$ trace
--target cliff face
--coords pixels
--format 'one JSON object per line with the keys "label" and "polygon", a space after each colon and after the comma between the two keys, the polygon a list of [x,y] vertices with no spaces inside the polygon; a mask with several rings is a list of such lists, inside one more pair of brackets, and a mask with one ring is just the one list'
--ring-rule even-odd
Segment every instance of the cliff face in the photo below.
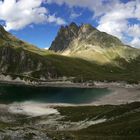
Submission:
{"label": "cliff face", "polygon": [[57,74],[54,69],[50,62],[49,64],[45,57],[39,55],[25,50],[21,48],[17,49],[16,50],[10,47],[0,47],[0,73],[16,75],[22,75],[29,76],[40,79],[46,79],[53,78],[58,75]]}
{"label": "cliff face", "polygon": [[20,49],[16,50],[10,47],[1,47],[0,50],[0,68],[1,72],[13,72],[17,73],[16,72],[20,73],[27,72],[32,71],[30,70],[41,69],[39,68],[43,65],[41,61],[40,63],[38,59],[33,60],[33,57],[36,57],[34,56],[30,53],[22,49]]}
{"label": "cliff face", "polygon": [[[42,54],[43,51],[44,55],[46,52],[39,49],[34,46],[27,43],[23,41],[18,39],[9,33],[5,31],[3,27],[1,25],[0,28],[0,73],[9,74],[15,75],[13,74],[24,75],[29,76],[41,79],[41,78],[46,79],[52,78],[57,75],[53,67]],[[45,71],[47,72],[42,72]]]}
{"label": "cliff face", "polygon": [[56,52],[61,51],[63,51],[70,47],[70,43],[76,38],[78,37],[79,28],[75,23],[71,23],[73,24],[70,24],[70,26],[65,26],[67,27],[62,26],[59,31],[57,36],[54,41],[53,41],[51,46],[50,49],[51,50],[52,50]]}

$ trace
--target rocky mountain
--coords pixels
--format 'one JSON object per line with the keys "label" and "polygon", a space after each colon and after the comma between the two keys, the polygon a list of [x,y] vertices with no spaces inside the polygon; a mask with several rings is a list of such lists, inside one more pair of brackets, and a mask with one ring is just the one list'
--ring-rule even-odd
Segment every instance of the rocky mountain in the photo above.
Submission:
{"label": "rocky mountain", "polygon": [[35,81],[54,81],[70,80],[74,82],[95,81],[117,81],[140,82],[140,53],[139,49],[135,49],[131,47],[125,45],[117,38],[112,36],[105,33],[100,32],[89,24],[78,26],[74,23],[73,23],[68,26],[62,27],[58,33],[58,35],[49,50],[43,50],[36,47],[17,38],[11,34],[6,31],[1,25],[0,28],[0,81],[12,79],[11,80],[17,79]]}
{"label": "rocky mountain", "polygon": [[[123,46],[123,43],[117,38],[107,34],[99,31],[95,28],[89,24],[84,24],[80,26],[79,26],[74,23],[72,23],[68,26],[62,26],[58,33],[57,37],[56,38],[52,43],[50,50],[59,51],[64,51],[68,49],[72,49],[72,48],[76,50],[80,49],[80,48],[77,47],[81,47],[81,49],[86,49],[87,48],[84,48],[85,43],[93,45],[93,47],[96,46],[102,47],[103,48],[119,46]],[[81,43],[84,43],[83,46],[77,46],[79,45],[81,45]],[[74,46],[74,42],[76,45],[76,46]]]}
{"label": "rocky mountain", "polygon": [[123,58],[128,61],[131,59],[136,58],[140,53],[140,51],[138,51],[135,49],[129,46],[125,45],[117,38],[104,32],[101,32],[89,24],[84,24],[80,26],[79,26],[74,23],[72,23],[68,26],[62,26],[58,33],[57,37],[55,39],[52,43],[50,50],[52,50],[56,52],[58,52],[64,55],[73,56],[84,58],[89,60],[93,60],[98,62],[103,63],[113,62],[113,60],[119,57],[119,58]]}

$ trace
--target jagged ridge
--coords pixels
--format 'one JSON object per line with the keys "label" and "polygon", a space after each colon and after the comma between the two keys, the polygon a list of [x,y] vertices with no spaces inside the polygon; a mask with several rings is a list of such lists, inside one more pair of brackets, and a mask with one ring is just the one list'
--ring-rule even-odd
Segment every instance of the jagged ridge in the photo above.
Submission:
{"label": "jagged ridge", "polygon": [[[52,43],[50,50],[59,51],[63,51],[68,50],[66,49],[73,47],[77,47],[75,46],[71,46],[73,45],[72,42],[73,41],[76,39],[78,43],[82,41],[86,41],[86,43],[93,45],[97,45],[101,47],[113,47],[117,45],[120,46],[124,44],[118,39],[117,38],[110,35],[106,33],[102,32],[101,32],[89,24],[84,24],[80,26],[79,26],[74,23],[72,23],[68,26],[62,26],[59,31],[57,36],[53,42]],[[82,45],[81,47],[83,47]]]}
{"label": "jagged ridge", "polygon": [[68,26],[62,26],[59,31],[57,36],[53,42],[50,48],[50,50],[52,50],[56,52],[58,52],[64,55],[72,56],[76,57],[85,58],[86,60],[90,60],[102,63],[111,63],[115,61],[113,60],[119,57],[119,58],[123,58],[127,61],[129,61],[129,60],[137,57],[140,53],[140,51],[137,50],[129,46],[125,45],[117,38],[104,32],[101,32],[89,24],[84,24],[80,26],[79,26],[74,23],[72,23]]}

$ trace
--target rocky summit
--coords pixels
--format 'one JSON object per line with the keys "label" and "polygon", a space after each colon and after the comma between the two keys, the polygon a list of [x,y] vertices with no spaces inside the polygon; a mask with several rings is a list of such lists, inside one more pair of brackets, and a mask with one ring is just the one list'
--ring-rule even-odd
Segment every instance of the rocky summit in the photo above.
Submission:
{"label": "rocky summit", "polygon": [[124,44],[117,38],[104,32],[101,32],[89,24],[84,24],[80,26],[76,25],[76,23],[72,23],[68,26],[62,26],[59,31],[57,36],[53,42],[50,48],[50,50],[52,50],[56,52],[58,52],[64,55],[73,56],[79,57],[84,59],[89,60],[95,61],[101,63],[109,63],[114,62],[113,60],[117,58],[122,58],[128,61],[136,57],[140,54],[140,51],[138,51],[135,49],[129,46]]}
{"label": "rocky summit", "polygon": [[72,49],[72,48],[76,50],[76,47],[79,47],[79,45],[84,44],[78,49],[82,49],[86,46],[85,45],[92,45],[92,47],[97,46],[104,48],[105,47],[110,48],[108,47],[123,46],[123,44],[119,39],[104,32],[101,32],[92,26],[93,25],[88,24],[84,24],[80,26],[76,25],[76,23],[72,23],[68,26],[62,26],[59,31],[57,36],[53,42],[52,43],[50,50],[59,51],[64,51],[68,49]]}

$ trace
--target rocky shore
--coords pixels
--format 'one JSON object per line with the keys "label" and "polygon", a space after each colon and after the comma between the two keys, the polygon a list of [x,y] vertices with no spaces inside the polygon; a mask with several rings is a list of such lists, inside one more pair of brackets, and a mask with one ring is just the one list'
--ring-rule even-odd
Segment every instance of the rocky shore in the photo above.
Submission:
{"label": "rocky shore", "polygon": [[140,83],[138,84],[127,84],[127,83],[123,81],[122,83],[122,81],[118,82],[104,82],[96,81],[90,82],[76,83],[69,81],[54,81],[44,82],[26,81],[18,79],[14,79],[16,80],[0,80],[0,84],[18,85],[29,86],[44,87],[63,87],[67,88],[65,87],[80,88],[116,88],[114,87],[123,88],[140,88]]}

